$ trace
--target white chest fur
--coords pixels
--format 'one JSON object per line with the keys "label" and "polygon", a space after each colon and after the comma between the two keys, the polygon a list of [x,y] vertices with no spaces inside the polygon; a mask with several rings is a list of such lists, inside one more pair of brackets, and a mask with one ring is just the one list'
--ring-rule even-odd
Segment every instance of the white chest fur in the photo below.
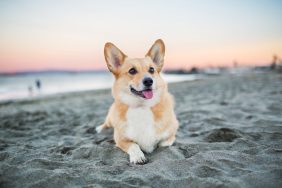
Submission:
{"label": "white chest fur", "polygon": [[127,127],[125,133],[127,137],[135,142],[140,146],[143,151],[148,152],[152,152],[156,145],[159,141],[158,135],[156,133],[154,125],[154,119],[153,114],[150,108],[145,108],[141,107],[139,108],[129,108],[126,115],[127,121]]}

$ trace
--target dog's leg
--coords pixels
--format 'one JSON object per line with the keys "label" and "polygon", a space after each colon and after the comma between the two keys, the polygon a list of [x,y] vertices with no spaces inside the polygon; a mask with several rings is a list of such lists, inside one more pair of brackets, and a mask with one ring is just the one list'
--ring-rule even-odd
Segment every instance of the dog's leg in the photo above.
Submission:
{"label": "dog's leg", "polygon": [[115,140],[117,147],[118,147],[129,155],[130,163],[137,164],[145,164],[147,161],[145,157],[143,152],[141,150],[139,146],[135,143],[131,141],[117,138],[117,136],[115,136]]}
{"label": "dog's leg", "polygon": [[128,153],[130,161],[130,163],[137,164],[142,164],[146,163],[147,160],[146,159],[143,152],[141,151],[140,146],[133,142],[128,142],[126,143],[118,144],[117,146],[127,153]]}
{"label": "dog's leg", "polygon": [[96,132],[99,133],[103,130],[103,129],[108,128],[110,127],[105,123],[97,127],[96,128]]}
{"label": "dog's leg", "polygon": [[165,147],[170,146],[174,143],[175,139],[175,135],[173,135],[164,140],[159,143],[160,148],[161,147]]}
{"label": "dog's leg", "polygon": [[104,129],[111,127],[111,125],[108,117],[107,117],[105,122],[101,125],[97,127],[96,128],[96,132],[99,133]]}

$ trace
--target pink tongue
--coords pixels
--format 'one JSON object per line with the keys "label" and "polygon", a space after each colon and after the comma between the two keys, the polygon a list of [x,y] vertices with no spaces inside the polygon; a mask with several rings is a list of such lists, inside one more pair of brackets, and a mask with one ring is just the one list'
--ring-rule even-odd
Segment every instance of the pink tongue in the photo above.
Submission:
{"label": "pink tongue", "polygon": [[147,91],[142,91],[143,94],[146,99],[151,99],[153,97],[153,93],[152,90],[145,90]]}

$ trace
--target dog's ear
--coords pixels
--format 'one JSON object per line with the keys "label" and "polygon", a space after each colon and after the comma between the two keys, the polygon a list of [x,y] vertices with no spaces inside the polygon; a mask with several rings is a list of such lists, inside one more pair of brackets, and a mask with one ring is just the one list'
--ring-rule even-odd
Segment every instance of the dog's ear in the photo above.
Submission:
{"label": "dog's ear", "polygon": [[104,49],[104,53],[105,59],[107,63],[108,68],[113,74],[117,74],[120,67],[123,63],[125,59],[127,56],[118,48],[113,44],[108,42],[108,43],[105,44]]}
{"label": "dog's ear", "polygon": [[147,57],[148,55],[157,66],[158,72],[160,72],[163,66],[164,60],[165,51],[165,47],[164,42],[160,39],[156,40],[155,42],[150,49],[146,55]]}

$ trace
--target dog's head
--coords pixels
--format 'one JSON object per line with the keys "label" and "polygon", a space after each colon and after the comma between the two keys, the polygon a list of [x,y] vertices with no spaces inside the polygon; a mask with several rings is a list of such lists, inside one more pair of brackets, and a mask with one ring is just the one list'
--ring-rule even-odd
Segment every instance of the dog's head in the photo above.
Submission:
{"label": "dog's head", "polygon": [[164,62],[165,48],[163,41],[160,39],[155,42],[146,55],[145,58],[129,58],[120,50],[112,43],[106,43],[104,50],[105,58],[107,63],[108,69],[112,72],[116,79],[113,88],[112,92],[115,99],[120,100],[124,103],[130,106],[152,106],[158,102],[163,92],[167,90],[166,84],[159,74],[161,70]]}

